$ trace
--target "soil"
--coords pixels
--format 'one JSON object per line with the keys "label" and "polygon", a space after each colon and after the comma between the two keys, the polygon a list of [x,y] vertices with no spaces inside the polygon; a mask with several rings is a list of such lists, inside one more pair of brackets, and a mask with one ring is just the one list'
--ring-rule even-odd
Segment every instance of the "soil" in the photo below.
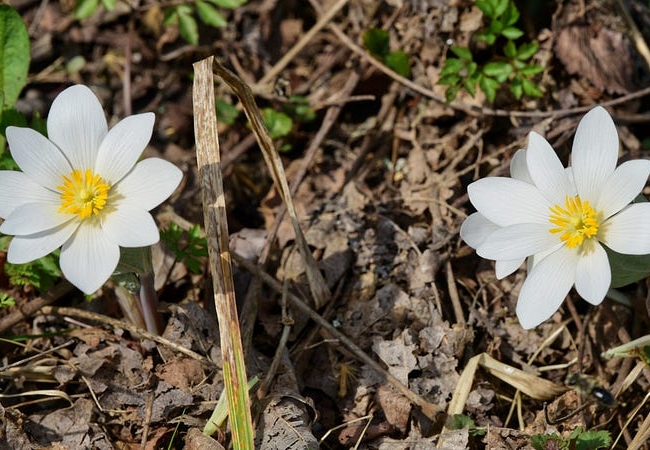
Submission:
{"label": "soil", "polygon": [[[29,77],[16,108],[28,117],[46,117],[54,96],[71,84],[86,84],[99,96],[111,125],[130,113],[156,112],[154,136],[144,155],[164,157],[185,171],[181,187],[154,213],[161,227],[204,225],[201,185],[195,150],[192,93],[194,63],[212,55],[251,86],[259,107],[285,112],[294,119],[288,135],[275,137],[302,230],[331,294],[322,305],[312,298],[293,227],[238,99],[221,78],[215,77],[216,99],[235,108],[221,107],[218,125],[231,251],[249,264],[235,263],[234,282],[249,376],[261,381],[250,390],[258,449],[400,449],[648,448],[650,369],[643,358],[604,358],[601,353],[647,334],[650,326],[646,281],[621,288],[595,308],[572,291],[558,312],[537,328],[524,331],[516,320],[515,307],[526,269],[497,281],[493,263],[477,256],[459,237],[459,226],[472,211],[466,185],[486,175],[508,176],[510,159],[533,129],[547,138],[566,165],[577,123],[594,104],[605,105],[615,119],[621,140],[621,160],[650,157],[649,62],[643,56],[650,29],[650,10],[644,0],[519,1],[521,41],[540,43],[531,61],[544,69],[533,78],[543,96],[516,98],[504,83],[491,103],[479,88],[473,97],[462,89],[451,103],[445,101],[445,86],[437,83],[452,45],[469,47],[480,64],[502,55],[503,37],[491,46],[474,39],[488,22],[472,0],[319,1],[252,0],[232,10],[218,8],[228,23],[218,30],[198,22],[199,44],[187,44],[176,23],[165,24],[165,12],[181,2],[118,2],[113,12],[100,5],[88,19],[76,20],[73,1],[9,1],[25,20],[33,49]],[[61,280],[46,290],[14,285],[0,275],[0,291],[16,299],[16,306],[0,309],[0,449],[206,449],[232,446],[230,427],[224,426],[210,438],[201,433],[225,386],[209,259],[179,261],[164,241],[153,248],[156,282],[164,320],[163,339],[154,339],[127,323],[116,301],[119,291],[112,281],[88,299]],[[408,58],[411,73],[402,78],[364,49],[364,32],[374,28],[388,32],[390,51],[402,50]],[[588,441],[587,431],[607,431],[612,440],[603,447],[576,445],[575,436]],[[281,283],[257,283],[261,271]],[[473,422],[458,426],[457,412]],[[295,302],[309,305],[319,322]],[[320,26],[324,13],[341,8]],[[294,112],[309,104],[311,115]],[[0,251],[0,273],[7,255]]]}

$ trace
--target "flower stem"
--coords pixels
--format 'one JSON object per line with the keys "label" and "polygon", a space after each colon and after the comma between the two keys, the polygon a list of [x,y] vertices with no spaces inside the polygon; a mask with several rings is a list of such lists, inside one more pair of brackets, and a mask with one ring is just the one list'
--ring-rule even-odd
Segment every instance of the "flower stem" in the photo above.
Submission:
{"label": "flower stem", "polygon": [[162,318],[158,310],[158,297],[154,285],[154,275],[152,271],[147,271],[149,272],[139,274],[140,286],[140,292],[138,298],[139,304],[146,327],[146,328],[150,333],[159,335],[162,329]]}

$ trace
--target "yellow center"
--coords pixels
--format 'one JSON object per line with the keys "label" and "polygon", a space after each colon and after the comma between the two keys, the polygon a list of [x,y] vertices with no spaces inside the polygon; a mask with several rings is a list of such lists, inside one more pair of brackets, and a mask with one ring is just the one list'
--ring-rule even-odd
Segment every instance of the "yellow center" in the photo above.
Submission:
{"label": "yellow center", "polygon": [[63,183],[56,188],[60,191],[61,206],[58,211],[60,213],[75,214],[82,220],[98,214],[103,209],[106,204],[110,186],[102,179],[100,175],[96,174],[90,169],[86,169],[85,172],[78,170],[73,170],[69,176],[63,176]]}
{"label": "yellow center", "polygon": [[596,236],[600,225],[598,219],[598,214],[591,206],[588,201],[582,201],[579,196],[571,197],[567,196],[565,200],[564,206],[558,205],[549,208],[551,213],[548,221],[557,227],[550,229],[551,233],[556,234],[560,233],[560,239],[565,242],[565,245],[570,248],[575,248],[582,245],[584,240]]}

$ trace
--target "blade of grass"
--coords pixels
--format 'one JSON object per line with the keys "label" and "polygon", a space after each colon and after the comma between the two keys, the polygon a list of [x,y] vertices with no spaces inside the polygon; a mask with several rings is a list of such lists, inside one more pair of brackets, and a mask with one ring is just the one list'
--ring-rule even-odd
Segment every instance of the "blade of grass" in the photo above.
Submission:
{"label": "blade of grass", "polygon": [[262,152],[264,158],[274,182],[285,204],[293,226],[296,237],[296,243],[305,264],[305,270],[314,302],[317,310],[329,301],[331,294],[320,271],[317,267],[315,261],[300,227],[298,219],[280,156],[274,145],[268,130],[263,120],[262,115],[254,99],[251,88],[238,77],[215,60],[214,67],[216,73],[234,92],[240,100]]}
{"label": "blade of grass", "polygon": [[198,166],[201,182],[205,226],[208,243],[209,260],[214,287],[214,299],[219,323],[221,348],[223,360],[223,371],[232,435],[232,445],[234,449],[254,449],[254,432],[250,410],[250,402],[241,337],[233,286],[231,259],[229,250],[228,233],[220,160],[212,66],[214,58],[212,56],[193,64],[195,76],[193,90],[194,123]]}

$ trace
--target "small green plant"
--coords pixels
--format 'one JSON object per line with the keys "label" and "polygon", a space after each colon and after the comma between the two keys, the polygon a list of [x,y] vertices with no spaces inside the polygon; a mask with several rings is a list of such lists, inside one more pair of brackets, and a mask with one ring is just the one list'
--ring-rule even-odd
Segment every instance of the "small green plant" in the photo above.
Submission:
{"label": "small green plant", "polygon": [[536,450],[547,450],[551,449],[564,450],[597,450],[610,447],[612,441],[610,433],[604,430],[592,431],[584,431],[581,427],[577,427],[568,438],[564,438],[556,433],[535,435],[531,436],[531,446]]}
{"label": "small green plant", "polygon": [[[5,263],[4,270],[11,284],[15,286],[32,286],[41,291],[45,290],[52,286],[61,276],[58,261],[60,251],[56,251],[41,258],[25,264],[19,264]],[[0,234],[0,251],[7,251],[11,238],[12,237]]]}
{"label": "small green plant", "polygon": [[409,77],[411,73],[410,61],[407,54],[403,50],[390,51],[389,40],[389,35],[387,31],[381,29],[373,28],[366,31],[363,36],[363,42],[365,47],[371,54],[400,75],[404,77]]}
{"label": "small green plant", "polygon": [[[315,120],[316,114],[305,97],[297,96],[290,96],[282,107],[283,111],[278,111],[272,108],[268,107],[262,109],[262,118],[267,128],[272,139],[280,139],[289,135],[293,129],[295,123],[305,123]],[[292,145],[286,141],[278,150],[282,152],[287,152],[292,149]]]}
{"label": "small green plant", "polygon": [[461,414],[456,414],[451,417],[451,420],[449,424],[449,428],[455,430],[462,429],[467,427],[468,431],[471,436],[480,436],[485,435],[486,429],[482,427],[478,427],[473,420],[469,417],[465,415]]}
{"label": "small green plant", "polygon": [[293,120],[285,113],[276,111],[272,108],[262,108],[262,118],[269,131],[271,138],[276,139],[287,136],[291,132],[293,125]]}
{"label": "small green plant", "polygon": [[15,299],[7,294],[3,292],[0,292],[0,309],[9,308],[7,307],[15,306]]}
{"label": "small green plant", "polygon": [[201,236],[201,230],[199,225],[194,225],[186,232],[176,224],[172,223],[166,228],[161,231],[161,240],[166,243],[167,247],[175,256],[176,262],[184,262],[190,272],[197,274],[201,274],[203,265],[202,259],[208,256],[207,243],[206,238]]}
{"label": "small green plant", "polygon": [[233,125],[237,119],[240,115],[240,111],[236,107],[224,100],[217,98],[216,101],[216,106],[217,118],[218,122],[223,123],[227,125]]}
{"label": "small green plant", "polygon": [[512,94],[518,100],[524,95],[532,97],[540,97],[542,92],[532,78],[543,70],[541,66],[529,63],[540,45],[536,42],[519,44],[514,42],[524,34],[515,25],[520,16],[515,4],[510,0],[477,0],[476,4],[490,22],[488,27],[475,34],[474,39],[493,46],[499,37],[505,38],[506,42],[502,49],[502,54],[496,55],[490,61],[481,65],[474,60],[474,56],[468,47],[452,46],[449,50],[456,56],[447,58],[440,74],[439,84],[448,86],[445,92],[446,99],[449,103],[454,100],[460,89],[465,89],[470,95],[475,96],[477,85],[483,91],[490,102],[494,102],[498,88],[507,83]]}
{"label": "small green plant", "polygon": [[[168,26],[174,24],[178,25],[180,34],[185,40],[194,45],[197,45],[199,40],[199,27],[195,16],[198,16],[202,23],[215,28],[220,28],[227,25],[227,20],[219,10],[219,8],[226,9],[234,9],[244,4],[246,0],[195,0],[170,6],[164,10],[164,16],[163,25]],[[85,19],[93,15],[100,6],[110,11],[116,7],[117,0],[78,0],[75,9],[75,18],[79,20]]]}

